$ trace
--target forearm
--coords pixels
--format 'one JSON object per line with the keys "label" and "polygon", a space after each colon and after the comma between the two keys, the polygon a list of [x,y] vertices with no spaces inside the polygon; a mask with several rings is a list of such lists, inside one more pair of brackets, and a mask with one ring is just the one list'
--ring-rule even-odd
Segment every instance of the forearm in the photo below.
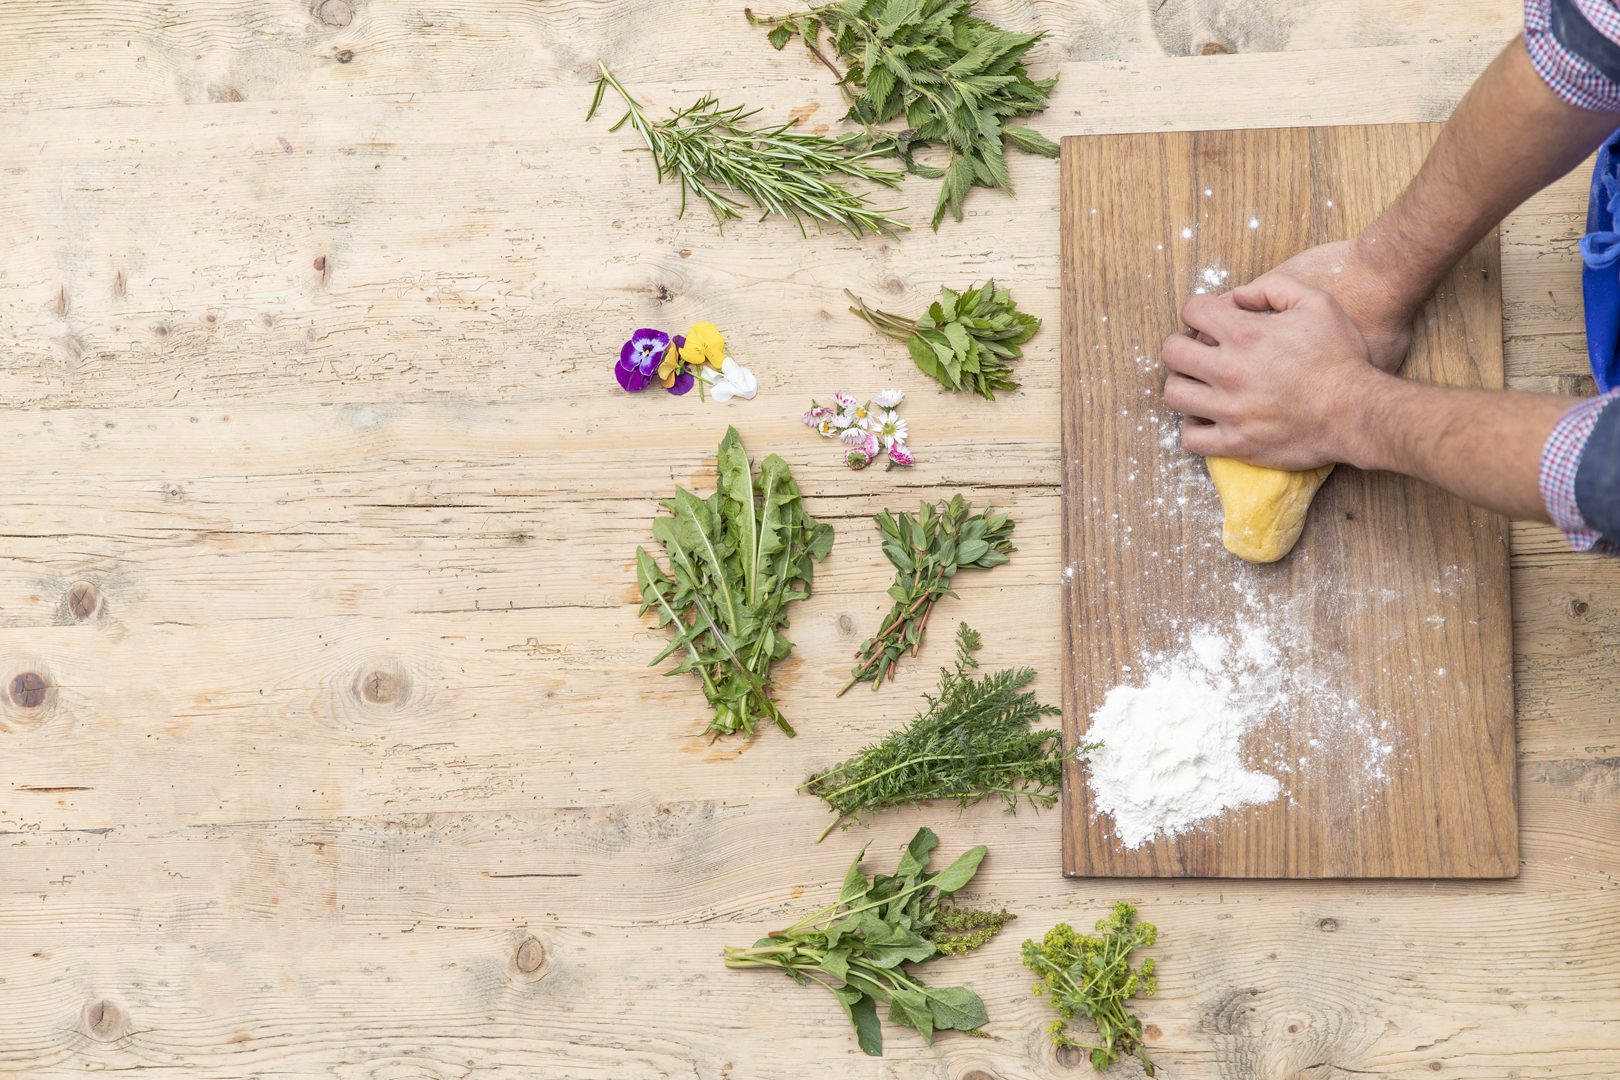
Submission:
{"label": "forearm", "polygon": [[1360,254],[1389,287],[1391,302],[1414,313],[1463,254],[1525,199],[1572,169],[1620,124],[1620,114],[1580,109],[1561,100],[1535,71],[1522,39],[1514,39],[1475,82],[1444,127],[1422,168],[1401,196],[1363,231],[1356,244]]}
{"label": "forearm", "polygon": [[1539,489],[1541,451],[1558,420],[1581,399],[1563,396],[1439,387],[1378,374],[1375,385],[1369,385],[1344,434],[1345,460],[1362,468],[1394,471],[1430,482],[1469,502],[1520,519],[1549,520]]}

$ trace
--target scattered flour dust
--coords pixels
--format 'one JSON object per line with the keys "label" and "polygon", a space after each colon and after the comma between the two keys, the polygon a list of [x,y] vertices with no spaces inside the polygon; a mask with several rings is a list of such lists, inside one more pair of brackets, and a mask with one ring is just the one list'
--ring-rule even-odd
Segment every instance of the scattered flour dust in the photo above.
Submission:
{"label": "scattered flour dust", "polygon": [[[1333,675],[1299,667],[1300,655],[1285,658],[1276,640],[1286,632],[1286,621],[1265,612],[1251,595],[1245,612],[1226,633],[1204,624],[1189,624],[1183,635],[1184,647],[1171,654],[1154,654],[1131,666],[1141,681],[1112,687],[1093,716],[1084,740],[1104,744],[1087,758],[1096,809],[1112,818],[1116,836],[1130,850],[1162,835],[1172,836],[1232,809],[1285,797],[1287,778],[1310,769],[1310,749],[1329,739],[1352,747],[1363,764],[1355,786],[1382,785],[1392,746],[1376,718],[1335,690]],[[1314,714],[1308,746],[1269,746],[1257,735],[1269,718],[1308,709]]]}

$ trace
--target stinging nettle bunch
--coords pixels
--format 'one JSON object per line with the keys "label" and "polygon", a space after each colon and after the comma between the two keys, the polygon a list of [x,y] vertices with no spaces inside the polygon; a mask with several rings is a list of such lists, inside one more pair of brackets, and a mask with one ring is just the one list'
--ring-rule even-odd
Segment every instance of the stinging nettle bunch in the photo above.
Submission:
{"label": "stinging nettle bunch", "polygon": [[989,568],[1006,563],[1014,550],[1010,538],[1015,525],[1007,514],[993,512],[992,506],[976,513],[960,493],[947,502],[921,504],[917,514],[881,512],[873,517],[884,539],[882,549],[898,573],[888,593],[894,602],[878,633],[865,641],[857,652],[851,679],[839,692],[840,696],[860,681],[872,682],[874,691],[893,674],[900,658],[909,649],[914,657],[919,653],[931,612],[940,598],[957,595],[951,588],[952,579],[960,569]]}
{"label": "stinging nettle bunch", "polygon": [[1040,329],[1041,319],[1020,311],[1008,291],[997,287],[993,279],[960,293],[942,286],[939,298],[915,320],[869,307],[860,297],[846,290],[854,305],[849,310],[886,335],[904,341],[918,369],[952,392],[966,390],[993,401],[997,390],[1014,390],[1020,385],[1012,377],[1011,362],[1022,357],[1022,346]]}
{"label": "stinging nettle bunch", "polygon": [[[1045,35],[1009,32],[974,15],[972,0],[844,0],[781,16],[747,14],[752,24],[770,26],[769,42],[779,50],[799,35],[810,52],[836,75],[850,107],[846,118],[864,125],[877,146],[887,146],[914,174],[943,180],[932,221],[936,230],[948,210],[960,222],[966,193],[975,186],[1012,191],[1005,158],[1007,147],[1051,158],[1058,156],[1059,146],[1032,129],[1009,122],[1043,111],[1057,79],[1033,80],[1023,65],[1027,52]],[[932,145],[945,148],[943,167],[917,161],[916,151]],[[821,50],[823,35],[843,69]],[[898,120],[906,125],[902,130],[880,130],[879,126]]]}
{"label": "stinging nettle bunch", "polygon": [[651,529],[669,561],[667,573],[644,547],[637,548],[637,580],[642,598],[640,612],[656,611],[658,625],[674,628],[673,640],[650,664],[676,656],[680,662],[666,674],[696,673],[715,712],[707,730],[716,737],[740,732],[751,737],[759,721],[773,722],[789,736],[796,734],[774,701],[770,669],[794,647],[783,632],[788,623],[787,605],[810,595],[815,562],[825,558],[833,542],[833,527],[810,518],[786,463],[775,454],[765,458],[756,476],[736,430],[730,427],[719,446],[717,491],[705,500],[682,488],[660,504],[668,513],[655,519]]}

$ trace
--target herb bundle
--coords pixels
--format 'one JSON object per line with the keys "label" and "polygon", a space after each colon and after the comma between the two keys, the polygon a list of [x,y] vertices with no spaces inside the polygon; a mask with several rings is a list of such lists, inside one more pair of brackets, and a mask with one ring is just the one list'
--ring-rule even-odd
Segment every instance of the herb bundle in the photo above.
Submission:
{"label": "herb bundle", "polygon": [[744,206],[734,195],[743,197],[761,212],[762,219],[773,214],[792,219],[804,233],[804,219],[840,226],[854,235],[888,233],[910,228],[890,213],[872,208],[866,196],[846,187],[844,179],[864,180],[890,188],[898,185],[904,173],[872,166],[870,160],[883,155],[862,132],[830,137],[793,130],[791,124],[760,127],[747,126],[758,111],[737,106],[723,109],[712,96],[706,96],[666,120],[652,121],[604,64],[586,121],[594,116],[609,86],[625,101],[627,111],[611,130],[628,123],[652,152],[658,179],[675,176],[681,187],[681,213],[684,217],[688,190],[709,206],[719,225],[742,216]]}
{"label": "herb bundle", "polygon": [[[877,133],[914,174],[943,179],[932,221],[936,229],[948,209],[959,222],[966,194],[973,185],[1012,191],[1005,159],[1005,146],[1048,157],[1057,157],[1059,146],[1032,129],[1007,122],[1043,111],[1056,79],[1032,80],[1022,63],[1028,51],[1044,35],[1012,33],[974,16],[972,0],[842,0],[784,16],[760,17],[748,12],[751,23],[770,26],[769,42],[780,51],[794,36],[801,36],[810,52],[836,75],[850,105],[847,118],[872,128],[903,117],[904,131]],[[948,155],[943,169],[915,161],[914,149],[932,144],[945,146]],[[844,71],[818,48],[823,30]]]}
{"label": "herb bundle", "polygon": [[[1141,1061],[1148,1076],[1154,1076],[1155,1068],[1143,1046],[1143,1024],[1126,1006],[1134,996],[1151,996],[1157,991],[1153,960],[1149,957],[1134,969],[1129,962],[1134,949],[1153,945],[1158,932],[1153,924],[1137,921],[1135,908],[1127,902],[1116,903],[1108,917],[1096,922],[1097,935],[1078,934],[1069,924],[1060,924],[1047,933],[1042,941],[1027,940],[1021,949],[1025,965],[1042,977],[1033,992],[1045,995],[1059,1015],[1049,1028],[1056,1046],[1088,1050],[1093,1068],[1100,1071],[1109,1067],[1119,1058],[1135,1054]],[[1067,1034],[1068,1023],[1077,1016],[1085,1016],[1095,1024],[1100,1044],[1090,1045]]]}
{"label": "herb bundle", "polygon": [[890,1022],[918,1029],[931,1044],[934,1031],[954,1029],[976,1034],[988,1019],[981,997],[965,987],[929,987],[905,966],[970,951],[989,940],[1012,916],[1005,911],[958,907],[946,900],[973,879],[987,850],[982,845],[967,850],[945,869],[929,875],[927,868],[939,838],[925,827],[910,840],[894,874],[867,878],[860,868],[864,847],[849,869],[837,901],[748,947],[726,947],[725,962],[730,968],[776,968],[802,984],[814,982],[831,990],[851,1021],[861,1049],[870,1056],[882,1055],[882,1035],[876,1006],[887,1003]]}
{"label": "herb bundle", "polygon": [[655,519],[651,530],[668,558],[668,574],[644,548],[637,547],[637,581],[642,597],[641,613],[656,611],[658,626],[672,626],[675,637],[652,662],[653,666],[676,654],[680,662],[666,674],[697,673],[715,714],[707,730],[717,736],[740,732],[751,736],[759,719],[774,722],[789,736],[796,734],[773,700],[770,668],[793,648],[781,631],[787,626],[786,605],[810,595],[815,561],[825,558],[833,542],[832,526],[817,522],[805,512],[798,489],[785,462],[774,454],[764,460],[756,477],[736,430],[730,427],[719,445],[717,492],[705,500],[682,488],[660,504],[668,513]]}
{"label": "herb bundle", "polygon": [[855,294],[845,291],[855,303],[849,310],[888,336],[905,341],[917,368],[950,391],[968,390],[993,401],[997,390],[1015,390],[1019,384],[1012,379],[1010,362],[1022,357],[1021,345],[1029,340],[1042,325],[1038,318],[1020,311],[1007,291],[997,288],[993,279],[960,293],[942,286],[939,297],[923,315],[914,320],[870,308]]}
{"label": "herb bundle", "polygon": [[[937,696],[925,695],[926,706],[909,725],[832,768],[811,777],[804,786],[838,814],[818,840],[868,814],[933,799],[954,799],[963,807],[997,797],[1013,812],[1021,799],[1046,808],[1057,801],[1064,757],[1059,729],[1030,730],[1031,721],[1060,714],[1060,708],[1039,703],[1025,688],[1036,677],[1033,668],[1010,669],[975,678],[981,636],[964,623],[958,630],[956,668],[942,668]],[[1079,748],[1080,755],[1096,748],[1090,745]]]}
{"label": "herb bundle", "polygon": [[960,494],[935,506],[924,502],[917,514],[881,512],[873,518],[884,538],[883,551],[897,571],[895,583],[888,592],[895,602],[877,634],[861,644],[850,681],[838,692],[840,696],[858,682],[871,680],[874,690],[892,675],[901,655],[909,648],[914,657],[920,649],[932,609],[941,597],[958,595],[950,588],[953,577],[960,569],[989,568],[1006,563],[1013,548],[1009,539],[1015,525],[1006,514],[993,513],[989,506],[977,514]]}

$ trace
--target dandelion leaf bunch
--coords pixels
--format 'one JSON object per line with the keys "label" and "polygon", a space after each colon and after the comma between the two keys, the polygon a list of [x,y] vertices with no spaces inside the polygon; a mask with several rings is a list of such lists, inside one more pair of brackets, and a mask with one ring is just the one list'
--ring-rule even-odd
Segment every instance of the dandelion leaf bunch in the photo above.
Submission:
{"label": "dandelion leaf bunch", "polygon": [[774,701],[771,665],[789,654],[793,645],[785,635],[788,605],[810,595],[816,563],[827,556],[833,541],[832,527],[809,517],[787,464],[775,454],[764,459],[756,473],[734,427],[719,443],[717,491],[706,499],[681,488],[660,504],[666,513],[654,519],[652,533],[666,557],[663,566],[642,546],[635,552],[642,613],[654,612],[659,626],[672,629],[672,640],[651,662],[653,666],[673,657],[678,661],[668,675],[696,674],[714,714],[707,731],[717,737],[737,733],[752,736],[761,720],[775,724],[791,737],[795,732]]}
{"label": "dandelion leaf bunch", "polygon": [[[1023,65],[1028,52],[1044,35],[1009,32],[975,15],[972,0],[844,0],[781,16],[749,16],[754,23],[769,26],[769,43],[781,50],[796,36],[837,76],[849,103],[847,118],[873,129],[898,121],[904,128],[878,133],[913,173],[942,180],[932,221],[936,229],[947,212],[960,222],[966,193],[975,186],[1012,191],[1005,155],[1008,147],[1050,158],[1058,155],[1058,145],[1032,129],[1013,122],[1044,110],[1057,79],[1034,80]],[[945,164],[935,167],[916,160],[916,150],[930,146],[944,147]],[[824,42],[843,67],[822,53]]]}

